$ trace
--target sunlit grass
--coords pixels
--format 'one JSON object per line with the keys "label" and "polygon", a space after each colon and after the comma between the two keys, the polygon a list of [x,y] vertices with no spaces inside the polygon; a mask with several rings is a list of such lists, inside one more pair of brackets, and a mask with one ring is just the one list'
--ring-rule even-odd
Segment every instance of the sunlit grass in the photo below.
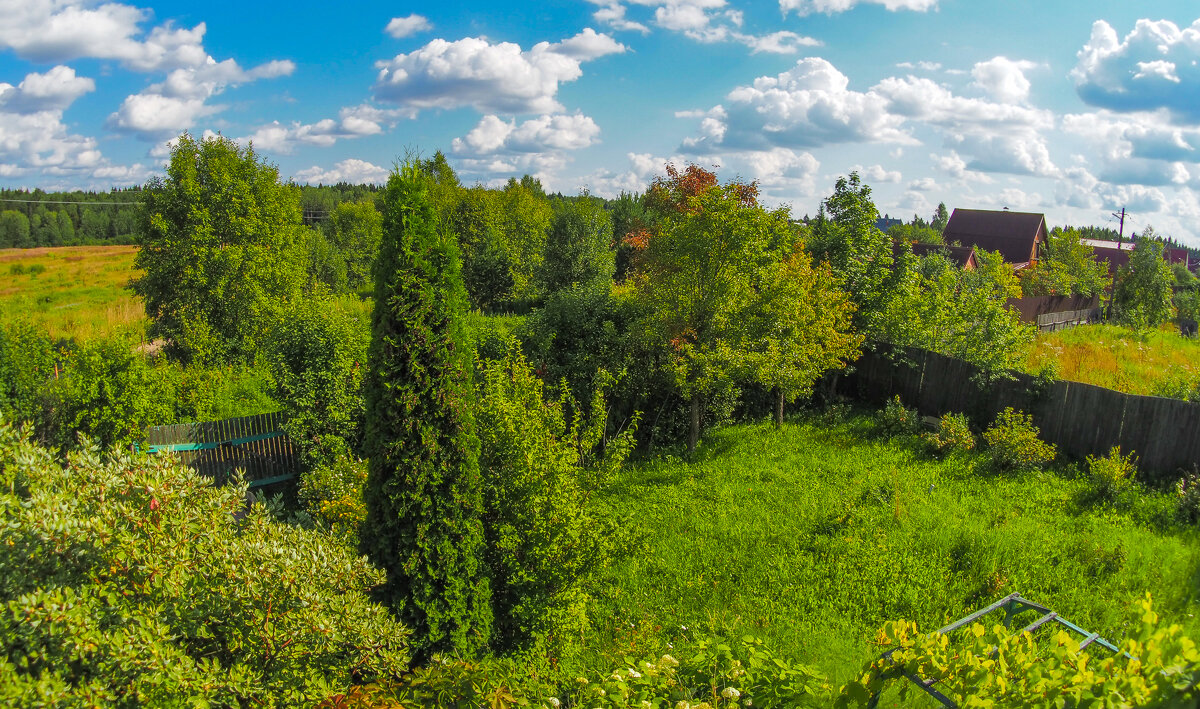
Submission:
{"label": "sunlit grass", "polygon": [[41,327],[52,337],[85,340],[121,332],[142,332],[146,322],[142,301],[125,287],[137,274],[133,266],[136,246],[87,246],[49,248],[0,250],[0,320],[26,319]]}
{"label": "sunlit grass", "polygon": [[1181,622],[1194,637],[1200,630],[1196,578],[1200,563],[1200,530],[1182,528],[1174,522],[1172,498],[1148,492],[1126,509],[1094,508],[1080,502],[1086,482],[1062,471],[1011,478],[985,475],[973,454],[942,461],[931,459],[915,437],[889,442],[875,438],[866,417],[833,424],[814,418],[787,424],[781,432],[763,424],[732,426],[708,437],[695,461],[668,457],[629,466],[601,500],[617,514],[629,515],[632,537],[621,560],[597,587],[594,608],[595,635],[588,642],[597,660],[664,646],[695,632],[761,636],[783,655],[819,668],[839,684],[882,648],[874,645],[875,632],[887,619],[910,618],[931,630],[1016,590],[1085,627],[1120,641],[1130,606],[1150,590],[1166,622]]}
{"label": "sunlit grass", "polygon": [[1056,366],[1056,378],[1092,384],[1138,395],[1168,395],[1182,383],[1200,383],[1200,339],[1182,337],[1172,325],[1142,336],[1130,329],[1113,325],[1088,325],[1040,335],[1026,358],[1025,371],[1037,373],[1047,366]]}

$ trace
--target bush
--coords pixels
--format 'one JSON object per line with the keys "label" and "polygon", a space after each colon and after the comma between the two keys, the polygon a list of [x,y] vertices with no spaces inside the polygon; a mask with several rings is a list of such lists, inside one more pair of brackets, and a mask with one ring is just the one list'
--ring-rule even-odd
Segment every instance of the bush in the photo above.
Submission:
{"label": "bush", "polygon": [[1200,521],[1200,468],[1193,467],[1192,472],[1185,474],[1176,484],[1176,496],[1177,514],[1183,522],[1193,524]]}
{"label": "bush", "polygon": [[258,504],[244,514],[245,484],[219,487],[166,456],[128,456],[115,448],[105,456],[91,444],[70,454],[65,465],[7,425],[0,422],[0,624],[0,706],[308,706],[352,684],[397,677],[408,667],[407,630],[367,597],[368,591],[383,582],[383,573],[320,534],[277,523]]}
{"label": "bush", "polygon": [[498,649],[527,648],[539,643],[551,654],[562,655],[566,638],[577,637],[586,629],[589,597],[583,588],[592,572],[607,565],[614,528],[611,520],[597,517],[588,507],[589,499],[623,461],[633,444],[633,428],[625,430],[616,440],[605,442],[606,405],[601,386],[595,391],[588,417],[584,415],[563,384],[558,402],[546,402],[542,381],[532,372],[514,340],[504,360],[484,363],[477,417],[481,446],[480,466],[484,471],[484,520],[488,562],[491,569],[495,643]]}
{"label": "bush", "polygon": [[299,497],[312,518],[350,548],[357,548],[359,541],[359,528],[365,518],[366,511],[363,499],[363,489],[367,476],[367,462],[348,456],[341,456],[329,464],[318,466],[301,474],[299,489]]}
{"label": "bush", "polygon": [[996,418],[994,422],[982,435],[988,446],[988,454],[994,469],[1000,472],[1016,472],[1030,470],[1043,466],[1053,460],[1056,454],[1056,447],[1038,439],[1039,429],[1032,423],[1032,416],[1007,407]]}
{"label": "bush", "polygon": [[1132,487],[1134,477],[1136,473],[1136,461],[1133,457],[1133,451],[1123,457],[1119,446],[1114,446],[1106,457],[1086,457],[1089,472],[1090,491],[1095,500],[1111,502],[1115,500]]}
{"label": "bush", "polygon": [[53,378],[57,359],[55,349],[47,336],[40,330],[28,322],[18,321],[0,325],[0,415],[17,422],[40,423],[43,411],[41,394],[47,383]]}
{"label": "bush", "polygon": [[946,454],[962,451],[973,450],[976,444],[975,437],[971,431],[967,417],[960,413],[947,413],[940,417],[937,431],[927,433],[922,436],[935,452]]}
{"label": "bush", "polygon": [[894,395],[877,415],[876,420],[879,431],[887,437],[912,434],[918,433],[920,426],[920,418],[916,410],[906,408],[898,395]]}

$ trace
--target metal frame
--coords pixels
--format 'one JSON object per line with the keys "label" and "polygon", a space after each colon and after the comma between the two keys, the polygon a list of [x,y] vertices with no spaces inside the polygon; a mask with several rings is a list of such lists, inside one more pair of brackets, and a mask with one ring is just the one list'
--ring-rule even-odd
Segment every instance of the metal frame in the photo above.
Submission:
{"label": "metal frame", "polygon": [[[1092,645],[1097,644],[1114,653],[1120,652],[1119,648],[1096,633],[1091,633],[1060,616],[1046,607],[1024,598],[1018,593],[1013,593],[990,605],[939,629],[937,634],[946,634],[959,629],[990,613],[1000,610],[1004,610],[1004,627],[1011,628],[1012,621],[1017,615],[1029,611],[1035,611],[1041,614],[1039,618],[1023,628],[1021,632],[1032,632],[1049,623],[1056,623],[1084,637],[1078,648],[1082,650]],[[905,673],[905,677],[923,691],[938,701],[942,706],[952,709],[957,709],[958,705],[933,687],[939,679],[924,679],[912,673]],[[880,692],[873,695],[868,703],[868,709],[876,709],[880,698]],[[881,654],[880,658],[889,658],[898,648],[893,648]]]}

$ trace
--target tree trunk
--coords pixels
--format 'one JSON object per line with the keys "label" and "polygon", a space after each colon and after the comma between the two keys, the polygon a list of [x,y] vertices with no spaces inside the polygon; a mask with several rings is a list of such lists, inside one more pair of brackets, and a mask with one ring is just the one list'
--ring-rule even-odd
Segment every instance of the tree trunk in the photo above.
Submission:
{"label": "tree trunk", "polygon": [[782,427],[784,412],[784,404],[785,402],[783,389],[780,386],[777,390],[777,395],[775,417],[775,427],[778,429]]}
{"label": "tree trunk", "polygon": [[691,422],[688,445],[688,449],[689,453],[693,453],[697,445],[700,433],[701,398],[699,393],[693,393],[691,400],[690,414]]}

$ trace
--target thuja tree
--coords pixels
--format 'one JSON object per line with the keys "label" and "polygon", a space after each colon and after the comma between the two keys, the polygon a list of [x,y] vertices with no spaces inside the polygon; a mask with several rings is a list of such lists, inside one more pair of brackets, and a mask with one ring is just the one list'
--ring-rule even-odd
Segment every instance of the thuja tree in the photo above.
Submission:
{"label": "thuja tree", "polygon": [[489,590],[482,563],[483,539],[479,444],[474,430],[471,356],[462,323],[466,305],[457,248],[452,238],[439,234],[430,197],[430,178],[410,161],[391,174],[383,200],[383,238],[376,268],[375,305],[367,382],[365,451],[370,462],[364,497],[367,511],[361,534],[363,551],[388,573],[382,594],[414,633],[414,648],[419,659],[435,652],[473,653],[488,642],[491,624]]}

